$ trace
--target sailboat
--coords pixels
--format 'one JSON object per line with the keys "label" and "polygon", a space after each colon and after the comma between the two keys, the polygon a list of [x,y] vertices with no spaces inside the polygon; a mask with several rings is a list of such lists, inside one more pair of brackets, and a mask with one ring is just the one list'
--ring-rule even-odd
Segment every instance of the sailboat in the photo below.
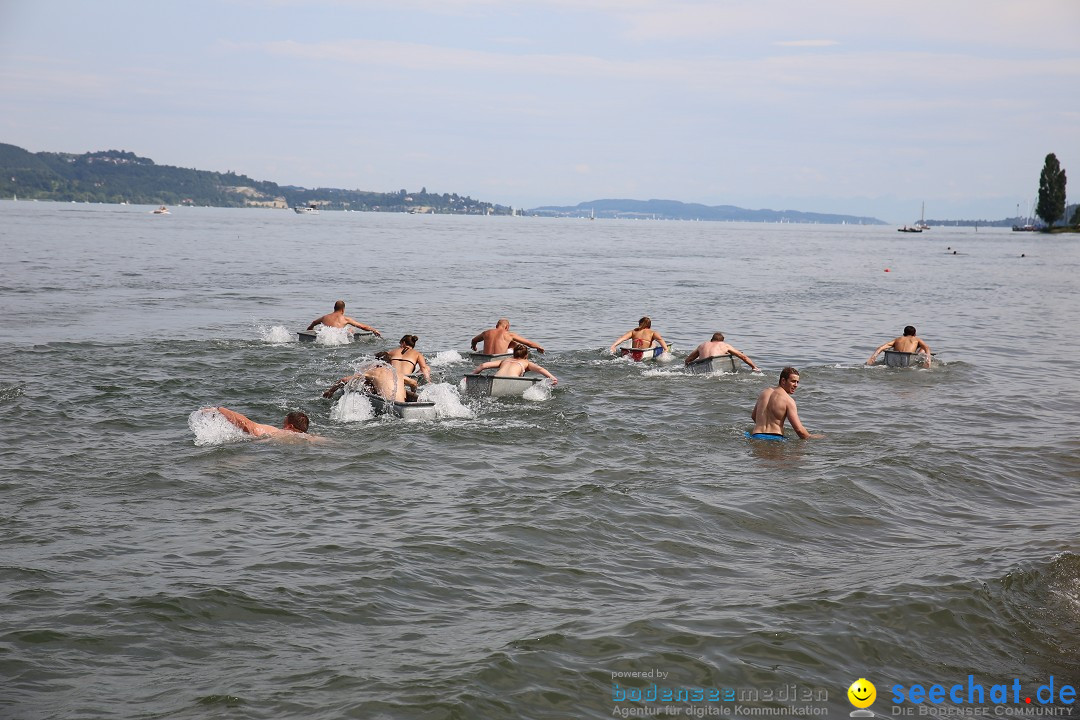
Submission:
{"label": "sailboat", "polygon": [[[1029,213],[1026,218],[1026,223],[1022,225],[1012,225],[1012,231],[1033,232],[1037,229],[1034,223],[1034,218],[1032,217],[1029,209]],[[1019,218],[1019,203],[1017,206],[1017,214]],[[1034,203],[1028,208],[1035,207]]]}
{"label": "sailboat", "polygon": [[923,203],[920,221],[912,226],[905,225],[902,227],[897,229],[898,232],[913,233],[920,233],[924,230],[929,229],[929,225],[925,224],[925,203]]}

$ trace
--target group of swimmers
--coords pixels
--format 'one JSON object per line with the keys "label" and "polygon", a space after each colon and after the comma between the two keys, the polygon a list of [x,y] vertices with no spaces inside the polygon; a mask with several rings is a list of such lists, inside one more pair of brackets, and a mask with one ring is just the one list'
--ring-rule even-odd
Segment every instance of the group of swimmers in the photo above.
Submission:
{"label": "group of swimmers", "polygon": [[[424,356],[415,349],[417,335],[404,335],[397,348],[377,353],[375,357],[380,363],[363,371],[342,378],[324,392],[324,397],[329,398],[352,381],[361,381],[370,391],[397,402],[415,402],[418,382],[412,375],[418,370],[430,383],[430,368]],[[788,423],[800,438],[821,438],[825,435],[809,433],[801,423],[793,396],[800,382],[799,371],[793,367],[786,367],[781,371],[778,386],[764,389],[759,395],[751,414],[754,427],[747,437],[760,440],[784,440],[784,425]],[[471,339],[471,350],[475,352],[478,344],[483,343],[482,354],[493,356],[512,355],[482,363],[474,369],[474,375],[495,368],[495,376],[520,377],[527,372],[536,372],[558,384],[558,379],[546,369],[528,359],[530,347],[542,355],[546,351],[542,346],[511,331],[509,319],[500,318],[494,327],[483,331]],[[304,413],[297,411],[286,416],[282,428],[256,423],[241,414],[220,406],[218,411],[230,422],[246,433],[260,437],[303,437],[313,440],[323,439],[307,433],[309,419]],[[726,342],[723,333],[716,332],[687,356],[685,365],[719,356],[731,355],[741,360],[754,372],[761,371],[749,357]],[[608,349],[612,353],[626,340],[631,340],[631,352],[659,346],[666,354],[671,350],[658,331],[653,330],[651,318],[645,316],[640,319],[637,327],[623,334]],[[925,366],[929,367],[932,355],[929,345],[917,336],[915,328],[909,325],[904,330],[904,334],[879,346],[865,363],[873,364],[879,354],[886,350],[923,355]],[[345,302],[338,299],[333,311],[313,321],[306,329],[311,330],[320,325],[341,330],[352,326],[382,338],[378,330],[345,315]]]}

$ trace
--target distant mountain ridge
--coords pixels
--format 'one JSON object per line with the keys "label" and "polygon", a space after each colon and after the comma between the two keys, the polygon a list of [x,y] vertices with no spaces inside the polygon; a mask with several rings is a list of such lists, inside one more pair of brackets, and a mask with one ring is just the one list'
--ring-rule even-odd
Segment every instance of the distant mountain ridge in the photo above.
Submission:
{"label": "distant mountain ridge", "polygon": [[580,203],[574,206],[545,206],[526,211],[527,214],[546,216],[681,220],[764,222],[883,225],[888,224],[876,218],[837,214],[818,213],[789,210],[780,211],[768,209],[751,210],[729,205],[712,206],[669,200],[602,199]]}
{"label": "distant mountain ridge", "polygon": [[404,190],[388,193],[330,188],[311,189],[256,180],[230,171],[223,173],[156,164],[153,160],[126,151],[110,150],[77,154],[46,152],[32,153],[13,145],[0,143],[0,197],[63,201],[228,207],[262,207],[279,208],[315,206],[331,210],[344,210],[491,215],[508,215],[512,208],[449,193],[408,192]]}

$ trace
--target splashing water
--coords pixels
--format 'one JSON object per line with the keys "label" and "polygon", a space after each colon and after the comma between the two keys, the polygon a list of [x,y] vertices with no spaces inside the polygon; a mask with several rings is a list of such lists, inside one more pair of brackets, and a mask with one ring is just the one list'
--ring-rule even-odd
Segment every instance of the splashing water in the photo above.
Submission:
{"label": "splashing water", "polygon": [[316,328],[316,333],[315,344],[331,346],[346,345],[352,343],[352,335],[347,328],[335,328],[321,325]]}
{"label": "splashing water", "polygon": [[462,403],[456,387],[449,383],[433,383],[423,387],[418,395],[421,402],[435,402],[437,416],[441,418],[474,418],[474,413]]}
{"label": "splashing water", "polygon": [[537,402],[543,402],[548,400],[552,397],[552,392],[554,387],[550,379],[545,378],[543,381],[533,384],[523,392],[522,397],[527,400]]}
{"label": "splashing water", "polygon": [[189,427],[195,435],[195,446],[221,445],[244,441],[252,438],[230,422],[214,408],[203,408],[193,412],[189,415],[188,422]]}
{"label": "splashing water", "polygon": [[434,367],[441,367],[461,362],[465,360],[460,353],[454,350],[438,351],[433,358],[428,359],[429,366]]}
{"label": "splashing water", "polygon": [[258,326],[258,330],[263,341],[268,343],[279,344],[292,342],[295,338],[294,334],[282,325],[276,325],[271,327],[262,326]]}
{"label": "splashing water", "polygon": [[374,409],[366,396],[358,389],[347,387],[342,395],[331,409],[329,416],[331,420],[345,423],[366,421],[374,418],[375,414]]}

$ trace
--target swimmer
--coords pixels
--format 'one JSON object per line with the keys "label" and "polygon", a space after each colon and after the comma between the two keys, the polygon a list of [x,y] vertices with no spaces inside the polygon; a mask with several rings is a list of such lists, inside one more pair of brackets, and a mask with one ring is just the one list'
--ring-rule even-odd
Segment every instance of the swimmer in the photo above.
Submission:
{"label": "swimmer", "polygon": [[510,331],[510,321],[506,318],[500,318],[496,323],[495,327],[484,331],[475,336],[471,341],[471,350],[475,352],[478,344],[483,341],[483,354],[494,355],[504,354],[520,344],[537,350],[540,354],[544,354],[545,350],[542,346],[519,335]]}
{"label": "swimmer", "polygon": [[283,421],[283,428],[257,423],[239,413],[224,407],[217,407],[216,410],[231,423],[247,434],[257,437],[266,437],[278,439],[302,439],[315,442],[326,440],[323,437],[307,433],[309,425],[309,418],[305,413],[298,411],[290,412]]}
{"label": "swimmer", "polygon": [[318,325],[334,328],[345,328],[351,325],[365,331],[373,333],[376,337],[381,337],[381,333],[373,327],[364,324],[344,314],[345,304],[344,300],[337,300],[334,306],[334,311],[312,321],[307,328],[308,331],[312,330]]}
{"label": "swimmer", "polygon": [[865,363],[869,365],[873,364],[880,353],[887,349],[893,350],[898,352],[911,353],[922,352],[925,356],[924,365],[929,368],[932,356],[930,347],[921,339],[917,336],[915,326],[905,326],[903,336],[894,339],[878,347]]}
{"label": "swimmer", "polygon": [[689,365],[696,360],[709,358],[721,355],[730,354],[738,358],[748,365],[752,371],[756,372],[760,371],[750,358],[724,341],[724,335],[720,332],[715,332],[710,340],[703,343],[688,355],[684,362],[685,365]]}
{"label": "swimmer", "polygon": [[[655,344],[659,344],[665,353],[669,352],[669,347],[660,334],[652,329],[650,316],[640,317],[638,326],[619,337],[609,348],[609,353],[614,353],[618,345],[629,338],[633,349],[646,349],[651,347]],[[633,359],[640,359],[638,356]]]}
{"label": "swimmer", "polygon": [[513,357],[489,361],[480,365],[474,370],[474,374],[480,374],[484,369],[498,368],[495,374],[496,377],[520,377],[529,371],[538,373],[552,380],[552,385],[557,385],[558,379],[546,369],[528,360],[529,354],[528,348],[523,345],[518,345],[513,352]]}
{"label": "swimmer", "polygon": [[[400,402],[415,402],[418,398],[416,391],[418,384],[417,380],[399,372],[392,366],[380,364],[358,373],[344,377],[329,387],[323,394],[323,398],[331,398],[353,380],[361,379],[366,389],[389,400]],[[378,352],[375,358],[385,363],[389,363],[392,359],[388,352]]]}
{"label": "swimmer", "polygon": [[753,439],[774,440],[783,440],[784,423],[787,421],[800,438],[823,438],[824,434],[810,434],[801,423],[793,396],[799,384],[800,378],[798,371],[792,367],[786,367],[781,372],[778,386],[767,388],[760,393],[751,415],[755,425],[749,437]]}

